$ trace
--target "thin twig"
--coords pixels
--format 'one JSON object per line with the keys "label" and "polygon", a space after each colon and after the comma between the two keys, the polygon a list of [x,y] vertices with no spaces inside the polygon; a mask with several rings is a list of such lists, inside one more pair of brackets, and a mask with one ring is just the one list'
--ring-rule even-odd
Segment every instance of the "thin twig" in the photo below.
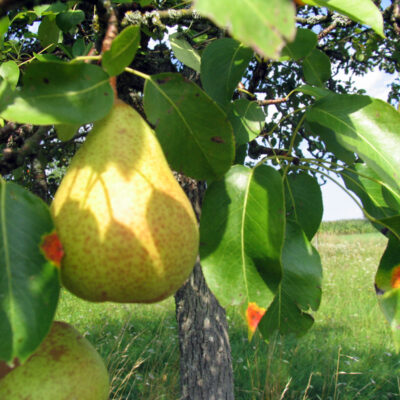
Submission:
{"label": "thin twig", "polygon": [[272,99],[260,100],[256,102],[261,106],[265,106],[269,105],[280,104],[288,101],[289,98],[287,97],[282,98]]}

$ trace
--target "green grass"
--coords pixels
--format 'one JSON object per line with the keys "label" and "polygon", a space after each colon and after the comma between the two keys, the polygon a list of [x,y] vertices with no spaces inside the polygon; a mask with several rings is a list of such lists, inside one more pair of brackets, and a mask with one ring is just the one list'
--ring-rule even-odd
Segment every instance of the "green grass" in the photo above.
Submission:
{"label": "green grass", "polygon": [[320,227],[320,233],[338,234],[342,235],[343,234],[352,234],[373,233],[378,232],[369,221],[365,219],[353,219],[351,220],[327,221],[322,223]]}
{"label": "green grass", "polygon": [[[270,400],[287,399],[400,399],[400,356],[396,355],[388,327],[379,309],[373,287],[374,274],[386,242],[379,233],[335,235],[328,233],[320,233],[315,243],[321,255],[324,269],[323,297],[320,309],[315,315],[316,322],[311,330],[303,337],[278,337],[267,344],[256,334],[252,343],[248,343],[246,326],[234,309],[227,309],[229,324],[235,380],[236,399],[266,399]],[[175,400],[179,398],[179,351],[173,299],[169,299],[157,305],[126,305],[85,303],[63,291],[57,317],[73,324],[93,343],[107,362],[112,381],[112,392],[110,399],[124,399]]]}

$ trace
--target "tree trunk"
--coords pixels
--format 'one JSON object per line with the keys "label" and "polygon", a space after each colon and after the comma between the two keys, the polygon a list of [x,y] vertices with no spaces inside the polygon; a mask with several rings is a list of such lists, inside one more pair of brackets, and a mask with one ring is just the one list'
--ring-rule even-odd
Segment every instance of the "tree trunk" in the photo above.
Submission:
{"label": "tree trunk", "polygon": [[[201,270],[201,262],[197,261],[193,272],[188,280],[175,296],[176,308],[176,314],[179,330],[180,360],[181,400],[230,400],[234,399],[232,363],[228,331],[228,327],[225,312],[207,286]],[[205,185],[190,179],[179,176],[178,180],[189,197],[198,218],[200,214],[202,197],[205,190]]]}

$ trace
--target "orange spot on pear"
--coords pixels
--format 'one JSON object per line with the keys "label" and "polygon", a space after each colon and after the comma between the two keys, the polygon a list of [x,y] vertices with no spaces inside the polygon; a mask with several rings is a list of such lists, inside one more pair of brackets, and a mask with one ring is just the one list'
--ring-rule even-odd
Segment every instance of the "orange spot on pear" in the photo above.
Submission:
{"label": "orange spot on pear", "polygon": [[55,231],[43,237],[40,247],[46,259],[52,262],[56,267],[60,268],[61,260],[64,254],[64,251],[62,245],[56,232]]}

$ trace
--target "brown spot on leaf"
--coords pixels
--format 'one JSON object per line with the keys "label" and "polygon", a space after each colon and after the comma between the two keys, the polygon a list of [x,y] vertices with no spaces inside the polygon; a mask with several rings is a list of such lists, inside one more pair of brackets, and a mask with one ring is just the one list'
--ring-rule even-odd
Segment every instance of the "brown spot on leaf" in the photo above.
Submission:
{"label": "brown spot on leaf", "polygon": [[164,84],[172,80],[172,78],[171,77],[167,77],[163,79],[157,79],[156,82],[160,85]]}
{"label": "brown spot on leaf", "polygon": [[43,81],[45,84],[49,84],[50,83],[49,79],[45,77],[44,79],[43,77]]}
{"label": "brown spot on leaf", "polygon": [[225,141],[219,136],[215,136],[211,138],[211,142],[212,141],[216,143],[225,143]]}

